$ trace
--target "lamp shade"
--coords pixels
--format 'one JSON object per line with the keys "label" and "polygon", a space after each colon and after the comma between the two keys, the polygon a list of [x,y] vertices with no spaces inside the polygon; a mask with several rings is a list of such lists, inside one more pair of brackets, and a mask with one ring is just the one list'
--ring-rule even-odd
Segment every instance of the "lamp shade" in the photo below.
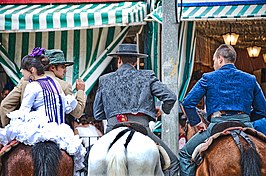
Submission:
{"label": "lamp shade", "polygon": [[263,54],[264,63],[266,63],[266,54]]}
{"label": "lamp shade", "polygon": [[236,45],[239,35],[235,33],[228,33],[224,35],[223,36],[223,37],[225,44],[232,45]]}
{"label": "lamp shade", "polygon": [[247,50],[250,58],[251,57],[258,57],[260,53],[261,49],[261,47],[255,46],[251,46],[253,47],[248,47]]}

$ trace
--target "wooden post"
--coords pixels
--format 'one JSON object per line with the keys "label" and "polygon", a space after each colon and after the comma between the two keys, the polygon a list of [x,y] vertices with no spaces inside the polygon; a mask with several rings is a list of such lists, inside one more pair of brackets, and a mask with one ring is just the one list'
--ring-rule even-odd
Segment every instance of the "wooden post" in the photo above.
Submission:
{"label": "wooden post", "polygon": [[[171,90],[175,92],[178,97],[178,38],[178,27],[179,25],[176,20],[176,5],[175,0],[166,0],[168,1],[163,1],[162,6],[163,17],[162,30],[162,80]],[[162,139],[170,148],[174,153],[178,154],[178,133],[179,135],[178,126],[178,112],[179,106],[177,101],[169,115],[162,115]]]}

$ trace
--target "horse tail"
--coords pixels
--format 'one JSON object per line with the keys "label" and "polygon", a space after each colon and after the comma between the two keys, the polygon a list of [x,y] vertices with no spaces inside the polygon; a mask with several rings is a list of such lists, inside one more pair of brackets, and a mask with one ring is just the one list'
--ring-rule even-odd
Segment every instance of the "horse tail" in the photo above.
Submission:
{"label": "horse tail", "polygon": [[[240,130],[235,130],[230,132],[233,137],[240,150],[240,161],[242,173],[243,176],[260,176],[261,174],[261,170],[262,162],[260,157],[257,151],[254,143],[250,138],[244,131]],[[240,135],[244,140],[246,144],[242,145],[239,138],[236,134]]]}
{"label": "horse tail", "polygon": [[53,142],[48,141],[46,142],[40,142],[34,145],[32,149],[32,156],[34,164],[34,176],[57,176],[58,174],[58,170],[60,158],[62,154],[57,144]]}
{"label": "horse tail", "polygon": [[[135,132],[134,130],[128,128],[119,132],[116,137],[110,145],[108,149],[109,150],[106,157],[106,160],[108,164],[107,167],[107,175],[110,176],[124,175],[128,175],[127,162],[126,151],[127,147],[133,136]],[[129,130],[130,132],[128,136],[127,135],[126,141],[124,145],[121,142],[117,143],[116,143],[122,136],[128,132]]]}
{"label": "horse tail", "polygon": [[127,162],[126,151],[125,146],[121,143],[117,143],[117,144],[112,146],[108,152],[106,158],[107,164],[108,162],[107,169],[107,175],[109,176],[126,175],[127,175]]}
{"label": "horse tail", "polygon": [[261,175],[261,171],[262,163],[261,159],[255,147],[250,147],[241,152],[241,165],[242,175],[245,176],[259,176]]}

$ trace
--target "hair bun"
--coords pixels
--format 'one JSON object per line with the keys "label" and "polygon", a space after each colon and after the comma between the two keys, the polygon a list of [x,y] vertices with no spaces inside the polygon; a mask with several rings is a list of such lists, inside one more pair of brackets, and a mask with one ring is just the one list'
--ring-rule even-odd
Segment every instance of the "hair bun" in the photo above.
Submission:
{"label": "hair bun", "polygon": [[41,58],[40,61],[43,66],[44,69],[47,70],[45,69],[49,66],[50,60],[47,58],[49,57],[45,57],[45,56]]}

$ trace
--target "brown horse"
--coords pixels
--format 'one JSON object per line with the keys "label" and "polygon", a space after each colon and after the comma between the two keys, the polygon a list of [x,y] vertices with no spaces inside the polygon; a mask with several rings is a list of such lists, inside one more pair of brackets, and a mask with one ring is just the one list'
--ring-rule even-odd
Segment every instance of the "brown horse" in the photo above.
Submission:
{"label": "brown horse", "polygon": [[239,137],[243,150],[240,150],[237,146],[234,140],[231,135],[226,135],[220,137],[213,141],[209,148],[204,152],[200,154],[203,155],[203,162],[199,166],[196,172],[196,176],[203,176],[201,175],[208,176],[226,176],[228,175],[233,176],[237,176],[241,175],[246,176],[266,176],[266,160],[262,158],[266,157],[266,138],[260,139],[251,135],[248,135],[252,142],[254,143],[255,147],[253,148],[246,140],[241,137]]}
{"label": "brown horse", "polygon": [[8,152],[2,156],[2,166],[1,175],[4,176],[73,176],[73,171],[74,163],[72,157],[68,155],[65,151],[59,149],[58,145],[56,143],[47,141],[48,142],[41,142],[36,144],[32,146],[25,145],[21,143],[14,147]]}
{"label": "brown horse", "polygon": [[[246,130],[252,132],[251,134],[247,134],[248,138],[253,142],[247,142],[250,140],[244,140],[246,138],[238,135],[239,141],[238,145],[231,135],[221,135],[217,138],[213,140],[207,150],[201,152],[201,156],[203,159],[201,163],[198,167],[196,172],[196,176],[228,176],[226,175],[235,176],[240,176],[238,175],[247,176],[266,176],[266,161],[264,158],[266,155],[266,137],[261,133],[252,131],[254,130]],[[192,127],[188,124],[186,133],[188,141],[197,131],[196,128]],[[240,148],[237,146],[241,146]]]}

